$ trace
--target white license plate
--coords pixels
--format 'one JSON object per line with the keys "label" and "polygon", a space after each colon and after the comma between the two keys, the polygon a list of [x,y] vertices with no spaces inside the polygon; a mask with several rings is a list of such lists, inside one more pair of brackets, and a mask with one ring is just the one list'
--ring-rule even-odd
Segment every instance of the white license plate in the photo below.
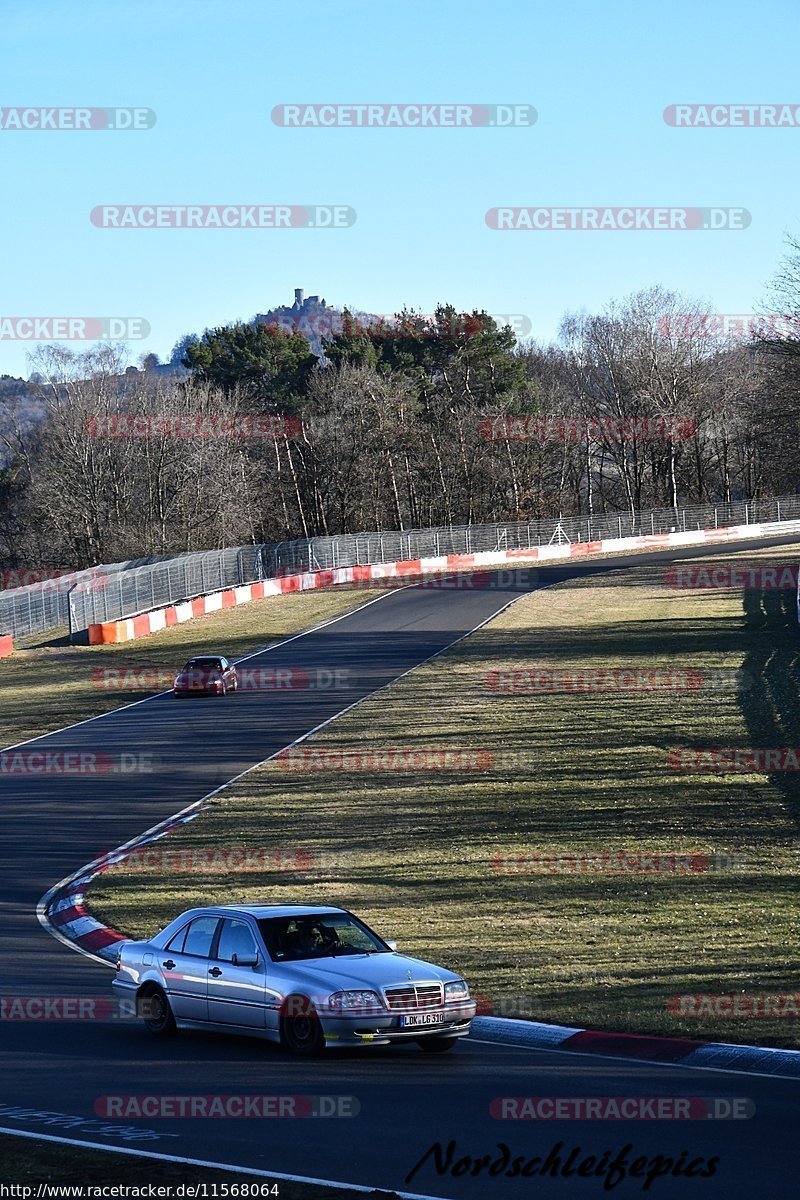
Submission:
{"label": "white license plate", "polygon": [[425,1027],[443,1024],[446,1020],[444,1012],[432,1012],[420,1014],[406,1015],[400,1017],[400,1023],[402,1028],[417,1027]]}

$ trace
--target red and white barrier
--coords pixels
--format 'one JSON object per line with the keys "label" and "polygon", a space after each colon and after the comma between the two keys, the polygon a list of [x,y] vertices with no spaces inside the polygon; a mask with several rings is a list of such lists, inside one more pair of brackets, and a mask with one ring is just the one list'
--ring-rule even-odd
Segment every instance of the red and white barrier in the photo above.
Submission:
{"label": "red and white barrier", "polygon": [[123,846],[105,854],[50,889],[37,906],[37,914],[41,923],[58,939],[66,942],[89,956],[109,962],[115,961],[119,942],[128,940],[125,935],[97,920],[86,907],[86,893],[91,882],[110,867],[122,862],[132,853],[195,818],[199,814],[200,804],[193,804],[186,813],[168,818]]}
{"label": "red and white barrier", "polygon": [[638,549],[653,549],[706,544],[710,545],[783,533],[800,532],[800,521],[794,521],[665,534],[607,539],[599,541],[430,557],[413,560],[314,571],[267,580],[228,589],[127,618],[89,625],[89,644],[119,643],[144,637],[188,620],[269,596],[352,583],[378,582],[399,577],[411,579],[437,573],[464,571],[523,560],[545,561]]}

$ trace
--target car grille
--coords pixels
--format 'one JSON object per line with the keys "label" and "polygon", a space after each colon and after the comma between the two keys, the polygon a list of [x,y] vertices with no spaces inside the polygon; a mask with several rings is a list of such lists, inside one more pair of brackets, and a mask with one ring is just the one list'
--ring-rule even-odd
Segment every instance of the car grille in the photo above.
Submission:
{"label": "car grille", "polygon": [[407,1012],[423,1011],[436,1009],[441,1007],[443,1003],[443,990],[441,984],[413,984],[385,989],[386,1002],[389,1009],[394,1011]]}

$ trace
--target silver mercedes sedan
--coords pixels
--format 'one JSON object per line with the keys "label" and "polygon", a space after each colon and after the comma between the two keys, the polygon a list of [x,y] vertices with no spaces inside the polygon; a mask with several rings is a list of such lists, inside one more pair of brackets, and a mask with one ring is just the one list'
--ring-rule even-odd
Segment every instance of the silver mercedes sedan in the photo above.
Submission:
{"label": "silver mercedes sedan", "polygon": [[121,1001],[143,1019],[147,1029],[156,1034],[171,1034],[176,1028],[241,1033],[280,1042],[296,1055],[314,1055],[327,1046],[342,1047],[413,1041],[426,1051],[445,1052],[468,1033],[476,1008],[464,979],[448,970],[398,953],[393,942],[384,940],[346,909],[301,905],[223,906],[188,910],[149,941],[120,943],[113,988]]}

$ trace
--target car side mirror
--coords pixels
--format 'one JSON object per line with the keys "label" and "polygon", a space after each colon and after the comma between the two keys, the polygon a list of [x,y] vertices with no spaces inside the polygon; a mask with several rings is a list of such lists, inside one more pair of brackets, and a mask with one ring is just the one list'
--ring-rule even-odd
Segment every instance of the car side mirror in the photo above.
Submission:
{"label": "car side mirror", "polygon": [[397,944],[396,940],[392,939],[384,939],[386,943],[392,951],[397,951]]}
{"label": "car side mirror", "polygon": [[241,954],[233,954],[231,959],[232,965],[244,967],[253,967],[257,966],[259,959],[256,952]]}

